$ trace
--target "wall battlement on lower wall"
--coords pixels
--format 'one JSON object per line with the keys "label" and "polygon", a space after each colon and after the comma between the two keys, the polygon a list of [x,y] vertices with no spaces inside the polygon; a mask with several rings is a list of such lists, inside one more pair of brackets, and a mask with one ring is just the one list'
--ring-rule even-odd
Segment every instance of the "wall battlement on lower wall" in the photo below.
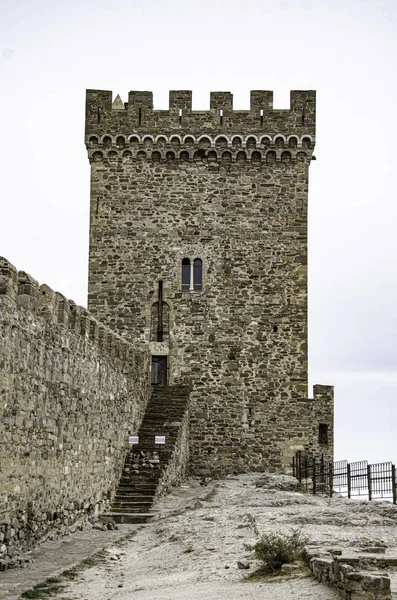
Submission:
{"label": "wall battlement on lower wall", "polygon": [[40,285],[25,272],[17,271],[7,260],[0,258],[0,546],[6,547],[0,558],[11,557],[19,547],[28,547],[54,530],[65,532],[86,519],[88,515],[105,508],[117,485],[128,446],[128,435],[137,433],[150,394],[147,357],[118,335],[95,320],[90,313],[44,285]]}

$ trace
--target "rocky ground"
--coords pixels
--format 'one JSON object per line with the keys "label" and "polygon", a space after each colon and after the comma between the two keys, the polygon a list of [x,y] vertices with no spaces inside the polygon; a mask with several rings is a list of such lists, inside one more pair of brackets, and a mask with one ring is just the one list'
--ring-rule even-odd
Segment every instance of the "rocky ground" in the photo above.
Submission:
{"label": "rocky ground", "polygon": [[311,545],[316,544],[326,547],[355,547],[383,542],[391,549],[397,547],[397,508],[388,502],[360,502],[339,498],[329,498],[299,493],[296,481],[289,477],[256,474],[230,477],[220,481],[212,481],[203,486],[199,480],[189,480],[185,485],[157,503],[158,519],[138,530],[130,541],[110,548],[96,560],[94,565],[79,574],[76,580],[61,580],[65,587],[58,592],[58,597],[67,600],[152,600],[156,598],[160,600],[229,600],[262,598],[274,600],[330,600],[338,597],[336,592],[317,583],[305,569],[295,570],[280,577],[265,580],[245,579],[260,565],[245,545],[255,542],[255,536],[249,524],[249,515],[254,515],[259,532],[289,533],[298,527]]}

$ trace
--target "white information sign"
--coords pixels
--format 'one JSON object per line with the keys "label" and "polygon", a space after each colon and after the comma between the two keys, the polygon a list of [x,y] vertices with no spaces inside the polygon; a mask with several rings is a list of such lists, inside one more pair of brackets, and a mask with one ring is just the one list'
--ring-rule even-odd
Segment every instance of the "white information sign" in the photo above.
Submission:
{"label": "white information sign", "polygon": [[158,445],[164,445],[165,443],[165,436],[155,436],[155,444]]}
{"label": "white information sign", "polygon": [[135,445],[139,443],[139,439],[138,436],[129,436],[128,439],[128,443],[132,445]]}

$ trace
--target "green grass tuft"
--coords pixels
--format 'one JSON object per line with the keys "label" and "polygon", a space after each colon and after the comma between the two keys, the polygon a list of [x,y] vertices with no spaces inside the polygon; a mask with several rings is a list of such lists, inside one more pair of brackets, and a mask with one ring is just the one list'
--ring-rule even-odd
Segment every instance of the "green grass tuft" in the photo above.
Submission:
{"label": "green grass tuft", "polygon": [[39,600],[48,598],[64,590],[64,587],[61,583],[60,578],[50,578],[45,581],[38,584],[29,590],[26,591],[21,594],[21,598],[25,598],[31,600]]}

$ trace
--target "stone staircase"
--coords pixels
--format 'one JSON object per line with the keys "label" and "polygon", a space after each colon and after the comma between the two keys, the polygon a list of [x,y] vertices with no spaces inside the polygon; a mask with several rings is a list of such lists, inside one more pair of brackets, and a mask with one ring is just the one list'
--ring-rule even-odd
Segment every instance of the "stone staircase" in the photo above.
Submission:
{"label": "stone staircase", "polygon": [[[154,516],[155,512],[151,509],[159,483],[164,475],[175,448],[179,432],[188,407],[189,388],[185,386],[169,386],[165,387],[154,387],[141,425],[138,433],[139,439],[139,444],[133,447],[126,457],[122,475],[110,511],[101,515],[101,521],[106,522],[112,520],[118,523],[145,523]],[[165,436],[165,446],[155,446],[155,436]]]}

